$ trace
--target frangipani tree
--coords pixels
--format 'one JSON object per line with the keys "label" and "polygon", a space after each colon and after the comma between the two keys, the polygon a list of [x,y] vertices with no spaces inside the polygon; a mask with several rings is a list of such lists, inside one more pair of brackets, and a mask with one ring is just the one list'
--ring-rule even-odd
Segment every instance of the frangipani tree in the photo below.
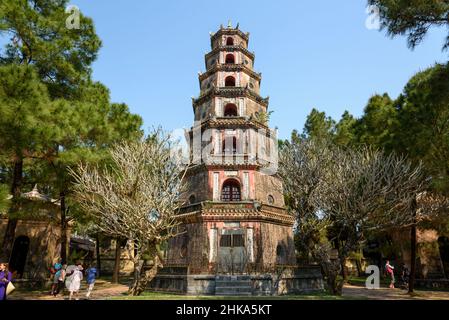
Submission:
{"label": "frangipani tree", "polygon": [[[428,201],[433,207],[419,200],[427,188],[429,180],[423,170],[421,164],[413,165],[407,158],[365,147],[357,148],[342,148],[321,140],[293,137],[292,141],[283,145],[280,155],[280,175],[283,179],[285,196],[288,207],[297,217],[297,227],[301,244],[310,255],[321,263],[324,269],[330,271],[327,275],[330,290],[336,294],[340,294],[343,282],[337,280],[336,276],[341,268],[335,268],[339,265],[343,266],[350,253],[359,250],[366,238],[367,234],[392,229],[411,227],[413,244],[413,232],[420,221],[430,218],[443,208],[440,201]],[[329,253],[331,243],[338,252],[338,264],[332,264]],[[322,235],[324,230],[325,236],[324,242]],[[411,248],[414,252],[417,248]]]}
{"label": "frangipani tree", "polygon": [[[130,294],[137,295],[142,293],[151,279],[156,275],[158,267],[162,266],[163,261],[158,252],[158,245],[179,233],[178,228],[179,222],[176,218],[177,209],[180,205],[179,197],[184,189],[183,176],[185,169],[180,160],[172,156],[170,139],[158,129],[145,140],[117,144],[110,150],[111,164],[103,167],[79,165],[76,171],[70,171],[75,179],[74,188],[77,200],[85,211],[93,215],[99,231],[112,237],[131,240],[134,244],[137,252],[134,256],[134,281],[130,289]],[[150,257],[154,262],[151,270],[145,270],[143,256]]]}

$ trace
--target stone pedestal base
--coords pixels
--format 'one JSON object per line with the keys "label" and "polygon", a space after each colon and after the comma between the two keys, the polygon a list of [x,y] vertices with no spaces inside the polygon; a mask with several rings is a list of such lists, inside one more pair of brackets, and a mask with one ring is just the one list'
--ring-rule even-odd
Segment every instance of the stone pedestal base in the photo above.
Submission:
{"label": "stone pedestal base", "polygon": [[[249,291],[245,290],[245,296],[248,291],[251,295],[258,296],[262,296],[292,294],[297,294],[324,291],[323,281],[320,268],[314,266],[312,267],[303,267],[292,270],[285,270],[281,274],[247,275],[234,276],[222,275],[207,275],[159,274],[150,284],[149,289],[153,291],[180,293],[191,295],[220,295],[224,292],[228,295],[239,295],[239,288],[250,286]],[[223,286],[229,287],[229,291],[222,291]],[[219,287],[219,292],[215,292],[217,287]],[[239,282],[243,283],[240,286]]]}

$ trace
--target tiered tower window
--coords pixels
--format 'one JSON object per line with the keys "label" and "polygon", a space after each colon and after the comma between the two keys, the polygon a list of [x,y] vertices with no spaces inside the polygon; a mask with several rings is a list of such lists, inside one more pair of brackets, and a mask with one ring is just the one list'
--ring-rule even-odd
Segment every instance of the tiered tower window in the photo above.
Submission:
{"label": "tiered tower window", "polygon": [[235,58],[233,54],[227,54],[226,56],[225,63],[228,64],[235,64]]}
{"label": "tiered tower window", "polygon": [[233,46],[234,44],[234,39],[232,37],[228,37],[226,41],[226,45],[229,46]]}
{"label": "tiered tower window", "polygon": [[223,184],[221,195],[221,200],[227,202],[240,201],[241,199],[240,185],[239,182],[234,179],[227,179]]}
{"label": "tiered tower window", "polygon": [[225,87],[234,87],[236,86],[236,82],[234,77],[233,76],[229,76],[225,78]]}
{"label": "tiered tower window", "polygon": [[224,109],[224,115],[225,117],[229,117],[238,116],[237,106],[235,104],[229,103],[228,105],[227,103]]}
{"label": "tiered tower window", "polygon": [[224,154],[236,154],[237,152],[237,141],[236,137],[227,137],[223,140],[223,144],[222,149]]}

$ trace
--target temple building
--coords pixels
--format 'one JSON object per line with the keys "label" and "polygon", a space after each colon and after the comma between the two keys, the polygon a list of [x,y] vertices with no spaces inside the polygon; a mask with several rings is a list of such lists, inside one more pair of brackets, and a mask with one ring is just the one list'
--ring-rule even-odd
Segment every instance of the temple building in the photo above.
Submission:
{"label": "temple building", "polygon": [[[39,192],[36,185],[31,191],[21,194],[22,202],[21,218],[18,221],[15,230],[15,236],[10,256],[8,260],[9,264],[9,268],[12,273],[16,285],[23,286],[38,287],[44,285],[47,281],[49,277],[49,268],[60,256],[60,248],[61,231],[57,222],[60,209],[60,203],[57,199],[53,199],[46,195]],[[0,240],[1,242],[4,238],[8,223],[8,217],[6,212],[0,212]],[[71,228],[67,229],[67,238],[70,238]]]}
{"label": "temple building", "polygon": [[[268,109],[269,99],[260,96],[261,74],[254,71],[255,54],[248,50],[249,34],[229,26],[211,35],[211,51],[205,55],[206,72],[199,74],[200,93],[198,98],[193,98],[194,125],[187,134],[191,152],[191,165],[186,176],[187,190],[184,195],[185,204],[180,211],[179,218],[182,222],[184,233],[172,239],[168,244],[165,266],[152,284],[153,288],[182,291],[193,294],[273,294],[275,277],[280,277],[279,270],[294,270],[296,262],[293,235],[294,218],[285,211],[281,179],[276,175],[277,163],[277,144],[276,131],[268,127],[269,113]],[[240,291],[228,290],[231,286],[240,287]]]}

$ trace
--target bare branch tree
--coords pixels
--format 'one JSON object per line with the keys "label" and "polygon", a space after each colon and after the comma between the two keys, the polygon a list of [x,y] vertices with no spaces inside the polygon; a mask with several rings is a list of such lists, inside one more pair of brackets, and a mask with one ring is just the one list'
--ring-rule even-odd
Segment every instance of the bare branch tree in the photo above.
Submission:
{"label": "bare branch tree", "polygon": [[[421,219],[430,213],[426,211],[417,212],[414,204],[418,195],[422,193],[428,186],[428,180],[424,175],[421,164],[414,166],[404,157],[399,156],[363,147],[358,149],[341,150],[335,153],[331,168],[320,186],[319,196],[317,200],[317,204],[333,223],[333,240],[338,241],[338,252],[340,263],[344,264],[351,251],[357,251],[363,243],[367,232],[372,232],[415,225]],[[341,288],[337,288],[336,292],[341,292]],[[343,282],[337,285],[342,286]]]}
{"label": "bare branch tree", "polygon": [[279,169],[278,173],[283,181],[283,191],[286,199],[286,203],[290,213],[296,217],[295,232],[295,238],[296,246],[302,259],[307,263],[310,263],[314,255],[315,243],[319,242],[320,234],[329,225],[329,221],[323,217],[319,217],[318,197],[322,182],[333,161],[333,150],[330,144],[322,140],[301,139],[298,137],[280,148],[279,161]]}
{"label": "bare branch tree", "polygon": [[[180,160],[171,155],[171,139],[158,129],[145,140],[133,142],[124,142],[116,145],[110,150],[111,164],[100,167],[93,167],[81,164],[71,174],[75,179],[75,197],[85,211],[94,216],[98,230],[103,233],[115,238],[129,239],[134,243],[137,253],[134,257],[134,281],[130,288],[130,294],[139,295],[144,291],[148,283],[156,275],[158,267],[162,267],[162,259],[158,253],[159,244],[177,235],[179,222],[176,217],[180,196],[184,189],[183,178],[186,168],[182,165]],[[150,257],[153,261],[153,266],[148,272],[144,268],[144,255]]]}
{"label": "bare branch tree", "polygon": [[[320,263],[325,271],[330,290],[337,295],[341,290],[343,281],[338,281],[336,276],[342,269],[347,258],[351,252],[359,250],[365,239],[367,233],[416,226],[419,222],[433,217],[438,213],[443,211],[442,199],[435,200],[430,194],[425,197],[428,201],[416,201],[423,198],[424,191],[428,188],[428,180],[425,176],[421,164],[414,166],[404,157],[364,147],[356,149],[343,149],[324,141],[304,139],[293,139],[281,148],[280,157],[279,173],[283,180],[284,191],[289,209],[296,215],[296,228],[297,248],[304,251]],[[330,243],[338,250],[338,264],[330,260]]]}

